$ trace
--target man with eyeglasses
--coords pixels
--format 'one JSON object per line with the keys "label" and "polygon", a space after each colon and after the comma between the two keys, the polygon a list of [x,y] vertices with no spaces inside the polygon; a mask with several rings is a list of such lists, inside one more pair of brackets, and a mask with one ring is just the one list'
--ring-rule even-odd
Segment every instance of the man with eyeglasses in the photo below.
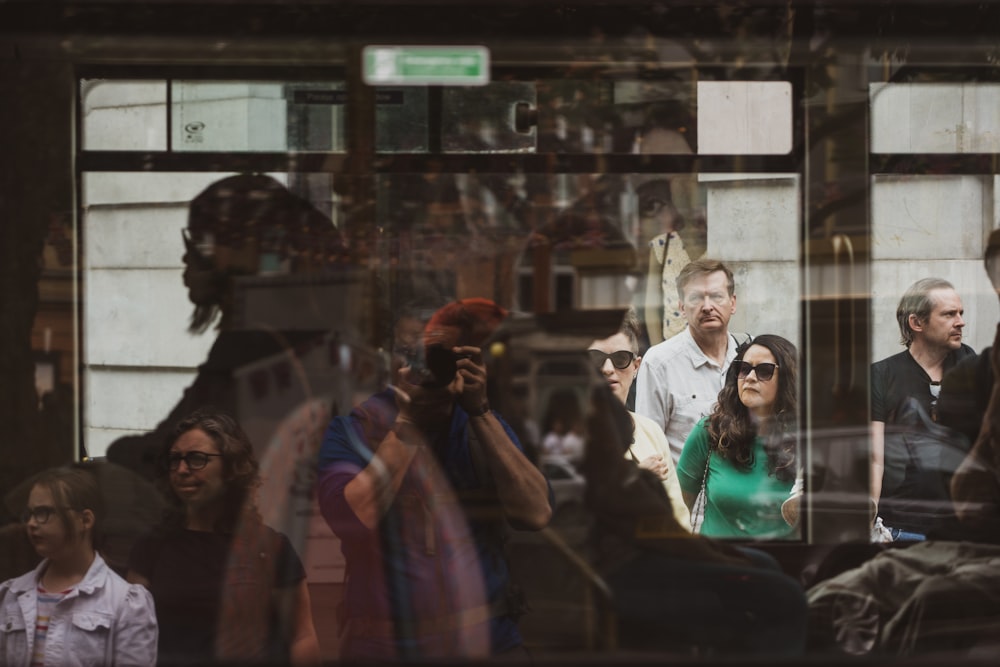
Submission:
{"label": "man with eyeglasses", "polygon": [[922,435],[932,434],[932,421],[936,421],[936,404],[943,376],[961,360],[976,353],[962,342],[964,323],[962,301],[951,283],[939,278],[925,278],[916,282],[906,290],[896,310],[896,317],[905,350],[873,364],[871,370],[872,447],[871,456],[871,495],[884,524],[895,541],[925,540],[929,531],[944,526],[943,514],[950,514],[950,501],[945,484],[938,484],[939,476],[931,467],[930,460],[938,457],[926,449],[942,447]]}
{"label": "man with eyeglasses", "polygon": [[735,356],[738,342],[728,329],[729,322],[736,309],[733,273],[725,264],[717,260],[703,258],[689,263],[680,272],[676,281],[680,312],[687,324],[686,328],[672,338],[653,346],[647,351],[638,373],[635,408],[637,413],[651,419],[662,427],[667,437],[674,464],[678,461],[686,439],[696,423],[710,412],[725,381],[726,373]]}

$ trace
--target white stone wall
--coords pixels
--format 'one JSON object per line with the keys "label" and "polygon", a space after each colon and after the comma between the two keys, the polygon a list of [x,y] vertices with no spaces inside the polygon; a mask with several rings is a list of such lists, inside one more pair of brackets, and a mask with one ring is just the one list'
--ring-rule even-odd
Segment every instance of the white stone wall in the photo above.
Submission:
{"label": "white stone wall", "polygon": [[1000,151],[1000,84],[972,83],[934,83],[896,84],[876,83],[869,86],[872,126],[872,151],[878,153],[975,153]]}
{"label": "white stone wall", "polygon": [[[992,342],[998,315],[997,298],[982,268],[984,242],[990,231],[1000,226],[995,177],[971,175],[874,175],[872,181],[872,354],[875,361],[902,350],[894,314],[900,296],[910,284],[921,278],[935,276],[951,281],[964,302],[966,323],[965,342],[978,351]],[[872,151],[883,153],[972,153],[1000,151],[1000,85],[994,84],[874,84],[870,85]]]}
{"label": "white stone wall", "polygon": [[802,292],[799,262],[800,193],[799,178],[794,175],[776,175],[770,178],[742,175],[706,175],[699,179],[707,192],[708,247],[707,256],[723,261],[733,270],[737,300],[737,310],[730,324],[731,331],[757,335],[767,333],[780,335],[800,346],[800,300]]}
{"label": "white stone wall", "polygon": [[83,130],[82,143],[86,150],[165,150],[167,146],[166,130],[167,124],[167,84],[163,81],[115,81],[95,80],[84,82],[81,87],[83,119]]}
{"label": "white stone wall", "polygon": [[724,154],[740,155],[787,154],[792,150],[792,124],[791,83],[782,81],[753,82],[749,81],[701,81],[697,83],[698,105],[698,153],[703,155]]}
{"label": "white stone wall", "polygon": [[172,132],[177,150],[194,151],[287,151],[287,108],[282,84],[261,84],[206,82],[185,82],[174,87],[173,101]]}

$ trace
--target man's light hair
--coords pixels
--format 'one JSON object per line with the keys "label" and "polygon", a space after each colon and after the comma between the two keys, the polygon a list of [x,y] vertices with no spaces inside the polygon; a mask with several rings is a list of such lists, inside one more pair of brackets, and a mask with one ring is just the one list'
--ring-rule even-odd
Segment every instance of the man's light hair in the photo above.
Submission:
{"label": "man's light hair", "polygon": [[953,286],[949,281],[939,278],[931,277],[919,280],[910,286],[903,295],[897,308],[896,317],[900,331],[902,344],[909,348],[914,340],[914,332],[909,324],[909,318],[912,314],[922,323],[928,320],[935,305],[930,293],[935,290],[944,289],[954,290]]}
{"label": "man's light hair", "polygon": [[682,268],[677,277],[676,284],[679,299],[684,302],[684,289],[688,283],[696,277],[701,276],[705,276],[722,270],[726,276],[728,291],[730,297],[734,296],[735,290],[734,277],[732,271],[724,264],[721,261],[707,258],[702,258],[690,262]]}

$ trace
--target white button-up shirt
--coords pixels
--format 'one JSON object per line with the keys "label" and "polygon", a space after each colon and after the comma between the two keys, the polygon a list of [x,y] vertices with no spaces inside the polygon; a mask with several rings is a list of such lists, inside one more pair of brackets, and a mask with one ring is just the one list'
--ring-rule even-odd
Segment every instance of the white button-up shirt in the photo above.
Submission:
{"label": "white button-up shirt", "polygon": [[736,354],[736,345],[731,335],[727,337],[728,345],[724,364],[720,366],[700,349],[687,327],[686,328],[675,336],[650,348],[642,360],[637,377],[635,410],[663,427],[669,444],[673,461],[677,463],[686,438],[700,419],[710,413],[724,384],[727,371]]}

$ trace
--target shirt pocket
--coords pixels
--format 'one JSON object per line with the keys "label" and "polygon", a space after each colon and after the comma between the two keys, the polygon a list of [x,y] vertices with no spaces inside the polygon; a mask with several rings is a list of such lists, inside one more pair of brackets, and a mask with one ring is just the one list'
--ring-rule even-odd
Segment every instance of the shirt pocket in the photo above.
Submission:
{"label": "shirt pocket", "polygon": [[71,625],[71,636],[67,644],[67,651],[72,653],[74,664],[87,665],[99,665],[104,664],[108,649],[112,619],[110,614],[93,611],[80,611],[72,614]]}
{"label": "shirt pocket", "polygon": [[700,419],[710,413],[713,405],[717,399],[717,394],[713,395],[709,392],[700,392],[691,391],[674,397],[674,414],[672,418],[685,426],[685,430],[689,432]]}
{"label": "shirt pocket", "polygon": [[3,664],[26,664],[28,660],[27,651],[27,638],[26,625],[22,614],[18,611],[0,614],[0,655],[3,659]]}

